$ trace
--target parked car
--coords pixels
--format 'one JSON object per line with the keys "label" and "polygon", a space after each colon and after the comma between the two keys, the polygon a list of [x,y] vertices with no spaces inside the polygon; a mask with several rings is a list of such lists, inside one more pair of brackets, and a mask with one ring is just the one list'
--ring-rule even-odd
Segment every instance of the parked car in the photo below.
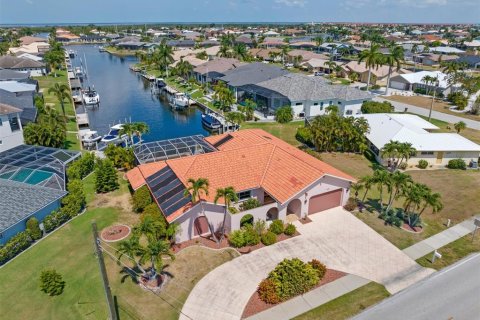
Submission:
{"label": "parked car", "polygon": [[287,68],[291,68],[295,66],[291,63],[286,63],[285,66]]}
{"label": "parked car", "polygon": [[322,76],[326,74],[323,72],[316,72],[315,71],[314,76]]}

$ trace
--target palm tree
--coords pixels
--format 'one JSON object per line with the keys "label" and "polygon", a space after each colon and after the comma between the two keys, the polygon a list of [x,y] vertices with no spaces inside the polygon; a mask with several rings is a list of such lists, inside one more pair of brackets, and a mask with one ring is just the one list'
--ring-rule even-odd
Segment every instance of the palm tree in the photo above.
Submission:
{"label": "palm tree", "polygon": [[122,125],[122,127],[119,132],[120,136],[126,134],[128,137],[128,139],[126,143],[127,148],[130,142],[133,146],[133,135],[135,132],[135,128],[133,123],[126,123]]}
{"label": "palm tree", "polygon": [[399,46],[393,46],[395,47],[390,47],[389,52],[389,54],[385,56],[385,62],[389,67],[386,86],[386,90],[385,94],[388,95],[391,73],[392,73],[392,69],[395,65],[397,71],[399,71],[401,67],[401,63],[403,62],[404,58],[404,51],[403,47]]}
{"label": "palm tree", "polygon": [[166,40],[167,39],[163,39],[159,46],[154,52],[152,56],[152,59],[159,69],[161,70],[165,69],[166,75],[168,78],[168,66],[174,62],[173,54],[173,50],[172,47],[168,46]]}
{"label": "palm tree", "polygon": [[148,125],[144,122],[137,122],[133,123],[133,129],[135,133],[139,138],[139,141],[141,144],[142,140],[142,135],[145,134],[149,133],[150,129]]}
{"label": "palm tree", "polygon": [[60,102],[63,114],[65,117],[65,111],[64,100],[69,98],[70,96],[69,91],[70,91],[69,87],[65,84],[63,84],[55,83],[54,86],[49,88],[48,91],[49,94],[53,94],[58,100]]}
{"label": "palm tree", "polygon": [[365,50],[360,53],[358,62],[359,64],[364,61],[366,66],[368,69],[368,75],[367,86],[366,90],[368,91],[370,83],[371,75],[371,69],[374,68],[378,68],[382,61],[382,55],[380,51],[379,50],[379,45],[377,44],[372,44],[369,50]]}
{"label": "palm tree", "polygon": [[413,147],[411,143],[400,143],[398,147],[398,151],[400,158],[399,162],[396,167],[399,167],[402,163],[404,161],[408,162],[409,159],[416,154],[417,150]]}
{"label": "palm tree", "polygon": [[353,183],[350,188],[354,191],[355,199],[356,204],[358,201],[358,197],[359,191],[363,190],[365,186],[361,183]]}
{"label": "palm tree", "polygon": [[412,223],[411,217],[414,213],[420,206],[422,202],[422,198],[425,191],[426,186],[416,183],[412,183],[409,187],[404,189],[403,196],[405,198],[404,207],[404,212],[408,219],[408,223],[411,227]]}
{"label": "palm tree", "polygon": [[434,80],[436,79],[431,76],[428,75],[424,76],[421,80],[424,84],[425,82],[425,87],[426,93],[428,96],[429,90],[429,86],[433,81]]}
{"label": "palm tree", "polygon": [[250,60],[250,57],[247,49],[244,43],[238,43],[233,46],[233,57],[234,57],[242,61],[246,61]]}
{"label": "palm tree", "polygon": [[413,56],[412,56],[414,64],[414,72],[416,72],[416,52],[417,54],[419,50],[418,45],[418,44],[414,43],[416,44],[413,44],[411,51]]}
{"label": "palm tree", "polygon": [[380,208],[382,212],[383,210],[383,193],[385,185],[390,190],[391,186],[390,181],[390,177],[389,173],[385,170],[381,169],[382,170],[376,170],[373,175],[373,177],[374,181],[377,186],[378,190],[380,193],[379,202],[380,200]]}
{"label": "palm tree", "polygon": [[170,247],[170,242],[162,240],[153,241],[148,243],[146,247],[141,249],[140,263],[143,264],[150,259],[151,264],[151,268],[149,278],[151,280],[155,279],[157,275],[157,270],[162,271],[163,269],[163,257],[165,256],[169,257],[173,260],[175,259],[175,255],[171,252]]}
{"label": "palm tree", "polygon": [[323,38],[319,36],[320,37],[316,37],[314,40],[316,44],[317,48],[317,53],[319,53],[321,45],[323,44]]}
{"label": "palm tree", "polygon": [[364,202],[367,195],[371,188],[374,184],[375,182],[372,176],[363,176],[359,181],[364,187],[365,192],[362,198],[362,203]]}
{"label": "palm tree", "polygon": [[120,242],[118,249],[119,254],[118,256],[118,260],[119,260],[123,257],[121,256],[126,256],[129,260],[133,262],[138,269],[144,274],[146,274],[146,272],[141,265],[135,258],[141,251],[141,247],[139,244],[138,237],[133,236],[130,239]]}
{"label": "palm tree", "polygon": [[224,215],[222,226],[222,232],[221,236],[220,241],[223,239],[225,232],[225,225],[226,221],[227,211],[230,207],[233,201],[233,203],[234,203],[238,201],[238,196],[234,188],[230,186],[225,188],[220,188],[216,190],[216,194],[214,199],[214,203],[217,204],[218,200],[223,197],[225,210]]}
{"label": "palm tree", "polygon": [[211,225],[209,221],[208,223],[208,218],[205,214],[203,202],[202,197],[202,192],[205,196],[209,196],[209,183],[208,179],[204,178],[192,179],[194,178],[190,178],[186,181],[188,186],[184,192],[184,197],[191,196],[194,204],[200,201],[201,209],[201,213],[207,220],[208,225],[211,233],[215,241],[219,242]]}
{"label": "palm tree", "polygon": [[413,180],[410,175],[398,171],[393,172],[390,177],[392,185],[388,204],[386,210],[388,212],[392,205],[394,200],[397,199],[400,193],[413,182]]}
{"label": "palm tree", "polygon": [[399,156],[399,152],[398,148],[400,143],[397,141],[392,140],[385,144],[381,150],[382,155],[392,159],[392,168],[395,169],[395,164],[396,160]]}
{"label": "palm tree", "polygon": [[285,65],[285,58],[288,54],[289,50],[290,52],[290,47],[288,45],[284,45],[284,47],[283,45],[281,50],[282,60],[282,65]]}
{"label": "palm tree", "polygon": [[327,61],[323,64],[328,67],[330,75],[331,74],[333,74],[333,71],[334,73],[337,66],[337,64],[333,61]]}
{"label": "palm tree", "polygon": [[183,56],[178,63],[176,67],[176,73],[183,78],[186,79],[193,70],[193,67],[190,63],[190,62],[183,60]]}
{"label": "palm tree", "polygon": [[459,132],[460,134],[460,131],[465,129],[466,127],[466,123],[462,121],[460,121],[456,123],[455,122],[454,127],[458,134]]}
{"label": "palm tree", "polygon": [[165,226],[161,220],[156,219],[148,214],[143,220],[141,220],[139,224],[134,227],[133,232],[136,237],[145,236],[149,242],[154,242],[160,239],[165,233]]}
{"label": "palm tree", "polygon": [[425,189],[425,191],[422,197],[423,205],[423,206],[420,212],[416,215],[414,220],[412,224],[415,225],[420,217],[427,207],[429,207],[432,209],[432,213],[434,214],[442,210],[443,208],[443,204],[441,201],[441,195],[438,193],[434,193],[429,189]]}

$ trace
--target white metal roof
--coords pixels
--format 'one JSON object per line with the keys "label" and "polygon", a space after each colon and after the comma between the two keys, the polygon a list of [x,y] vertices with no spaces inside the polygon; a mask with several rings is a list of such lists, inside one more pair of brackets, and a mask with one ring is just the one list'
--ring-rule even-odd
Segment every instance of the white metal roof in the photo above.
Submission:
{"label": "white metal roof", "polygon": [[439,128],[417,116],[406,114],[365,114],[358,117],[365,117],[370,126],[370,131],[367,135],[368,140],[372,143],[380,150],[384,145],[391,141],[408,142],[418,151],[476,151],[480,153],[480,145],[473,142],[455,133],[432,133],[425,130],[433,130]]}
{"label": "white metal roof", "polygon": [[419,72],[404,74],[400,74],[396,77],[401,77],[411,84],[423,84],[425,83],[421,80],[426,76],[428,76],[436,78],[439,80],[439,87],[442,88],[446,88],[449,86],[448,81],[448,76],[445,74],[439,71],[419,71]]}
{"label": "white metal roof", "polygon": [[33,84],[23,83],[15,81],[0,81],[0,89],[2,89],[11,92],[22,92],[35,91],[37,87]]}

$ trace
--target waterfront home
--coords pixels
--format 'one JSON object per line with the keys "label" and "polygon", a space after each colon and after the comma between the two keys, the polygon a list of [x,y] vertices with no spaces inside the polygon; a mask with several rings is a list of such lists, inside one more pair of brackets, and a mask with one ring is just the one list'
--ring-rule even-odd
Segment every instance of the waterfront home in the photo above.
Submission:
{"label": "waterfront home", "polygon": [[237,68],[246,64],[241,62],[237,59],[233,58],[220,58],[206,62],[204,60],[203,63],[197,66],[193,70],[193,75],[198,81],[202,83],[211,82],[216,82],[220,78],[224,76],[227,71]]}
{"label": "waterfront home", "polygon": [[4,103],[0,103],[0,152],[7,150],[22,144],[24,143],[22,126],[20,122],[20,113],[23,111],[20,109]]}
{"label": "waterfront home", "polygon": [[295,118],[311,117],[326,114],[329,106],[336,106],[340,115],[345,116],[359,114],[363,102],[370,100],[374,97],[367,92],[349,86],[339,85],[332,85],[325,78],[319,77],[313,77],[295,73],[289,73],[284,75],[252,84],[243,85],[239,90],[239,100],[242,101],[247,98],[252,99],[257,103],[257,109],[262,112],[267,117],[272,117],[276,109],[283,106],[291,106]]}
{"label": "waterfront home", "polygon": [[32,43],[39,42],[43,42],[48,44],[48,39],[39,37],[29,36],[22,36],[24,37],[20,37],[19,40],[21,45],[28,45]]}
{"label": "waterfront home", "polygon": [[37,85],[28,82],[10,81],[0,81],[0,101],[20,109],[22,110],[20,118],[23,125],[26,125],[27,123],[35,121],[37,113],[37,110],[34,104],[34,98],[37,93]]}
{"label": "waterfront home", "polygon": [[15,55],[18,55],[24,53],[28,53],[33,55],[42,54],[43,54],[49,50],[50,46],[47,42],[32,42],[34,43],[25,44],[18,47],[10,47],[9,52]]}
{"label": "waterfront home", "polygon": [[[329,64],[331,60],[327,59],[325,59],[313,58],[301,64],[301,67],[311,72],[320,72],[330,74],[333,72],[337,72],[335,70],[331,70]],[[344,62],[334,61],[333,61],[334,64],[339,67],[344,64],[342,63]]]}
{"label": "waterfront home", "polygon": [[447,55],[432,53],[425,53],[423,54],[417,55],[415,59],[417,63],[420,63],[426,66],[438,66],[443,62],[447,62],[456,60],[460,57],[456,55]]}
{"label": "waterfront home", "polygon": [[293,49],[295,50],[290,50],[287,54],[286,61],[292,63],[296,63],[294,62],[300,63],[308,61],[312,59],[329,59],[329,57],[323,54],[319,54],[309,50]]}
{"label": "waterfront home", "polygon": [[377,161],[383,165],[387,165],[389,159],[381,151],[384,146],[391,141],[397,141],[403,143],[410,143],[418,151],[408,161],[408,166],[413,166],[418,165],[419,160],[426,160],[430,166],[443,166],[447,165],[449,160],[456,159],[463,159],[468,165],[470,161],[478,161],[480,154],[480,146],[456,133],[438,133],[434,132],[438,127],[423,119],[415,115],[407,114],[365,114],[360,116],[364,118],[369,122],[370,130],[366,135],[370,149],[375,155]]}
{"label": "waterfront home", "polygon": [[[480,69],[480,56],[476,55],[465,55],[456,60],[457,62],[464,63],[470,68],[475,69]],[[480,40],[479,43],[480,45]]]}
{"label": "waterfront home", "polygon": [[30,59],[26,58],[22,58],[9,55],[0,56],[0,68],[13,70],[18,71],[29,71],[31,76],[41,76],[46,74],[46,64],[43,62]]}
{"label": "waterfront home", "polygon": [[256,59],[260,59],[264,61],[279,61],[281,60],[281,56],[282,50],[277,48],[268,49],[262,48],[253,48],[249,50],[250,55]]}
{"label": "waterfront home", "polygon": [[[390,88],[399,90],[414,91],[419,88],[423,89],[434,90],[434,89],[446,95],[447,94],[455,90],[457,86],[456,84],[450,84],[448,76],[440,71],[420,71],[415,73],[403,74],[396,75],[391,77],[390,82]],[[429,83],[424,82],[425,77],[431,77],[438,80],[437,84]]]}
{"label": "waterfront home", "polygon": [[284,46],[288,44],[283,40],[281,38],[275,37],[268,37],[264,39],[264,41],[258,44],[259,47],[272,48],[279,48]]}
{"label": "waterfront home", "polygon": [[[254,220],[263,220],[268,223],[276,219],[287,221],[303,218],[312,214],[320,214],[325,210],[344,205],[349,197],[350,186],[354,179],[341,171],[315,158],[262,130],[254,129],[234,132],[205,138],[205,142],[215,151],[201,154],[192,154],[179,158],[142,164],[130,171],[126,175],[133,189],[137,189],[144,185],[148,187],[161,211],[169,223],[178,223],[180,232],[176,236],[176,241],[181,242],[202,236],[208,236],[212,230],[217,233],[222,230],[224,220],[227,233],[239,229],[241,219],[249,214]],[[238,195],[239,201],[233,205],[238,213],[225,212],[222,199],[215,204],[215,189],[233,186]],[[184,197],[184,192],[189,185],[188,179],[208,178],[209,184],[209,194],[200,194],[202,202],[193,202],[191,196]],[[251,198],[258,199],[260,206],[251,210],[241,211],[241,203]]]}
{"label": "waterfront home", "polygon": [[13,148],[0,152],[0,204],[0,244],[4,244],[13,236],[26,228],[26,221],[31,217],[36,217],[40,222],[50,213],[60,207],[62,198],[66,195],[66,167],[72,161],[81,156],[80,152],[37,146],[33,146],[21,144]]}
{"label": "waterfront home", "polygon": [[[366,84],[368,80],[369,68],[367,67],[365,62],[351,61],[346,64],[341,66],[341,76],[347,78],[353,73],[358,74],[358,81]],[[382,86],[386,85],[387,77],[388,79],[389,67],[387,66],[379,66],[371,69],[370,84],[374,85],[376,84]],[[411,73],[409,71],[402,68],[397,71],[396,68],[392,68],[391,77],[401,74]]]}

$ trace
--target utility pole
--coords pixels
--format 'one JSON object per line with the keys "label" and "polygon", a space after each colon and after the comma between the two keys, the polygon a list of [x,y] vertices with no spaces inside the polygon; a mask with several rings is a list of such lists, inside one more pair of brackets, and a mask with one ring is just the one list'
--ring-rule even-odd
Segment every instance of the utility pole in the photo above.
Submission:
{"label": "utility pole", "polygon": [[429,113],[428,120],[430,123],[431,119],[432,111],[435,98],[437,86],[439,85],[439,83],[438,76],[435,82],[434,81],[435,86],[434,88],[433,95],[430,108]]}
{"label": "utility pole", "polygon": [[104,288],[108,306],[109,308],[109,320],[118,320],[114,302],[109,284],[103,257],[102,251],[100,247],[100,240],[98,234],[96,222],[92,222],[92,229],[95,247],[95,252],[97,256],[98,260]]}

